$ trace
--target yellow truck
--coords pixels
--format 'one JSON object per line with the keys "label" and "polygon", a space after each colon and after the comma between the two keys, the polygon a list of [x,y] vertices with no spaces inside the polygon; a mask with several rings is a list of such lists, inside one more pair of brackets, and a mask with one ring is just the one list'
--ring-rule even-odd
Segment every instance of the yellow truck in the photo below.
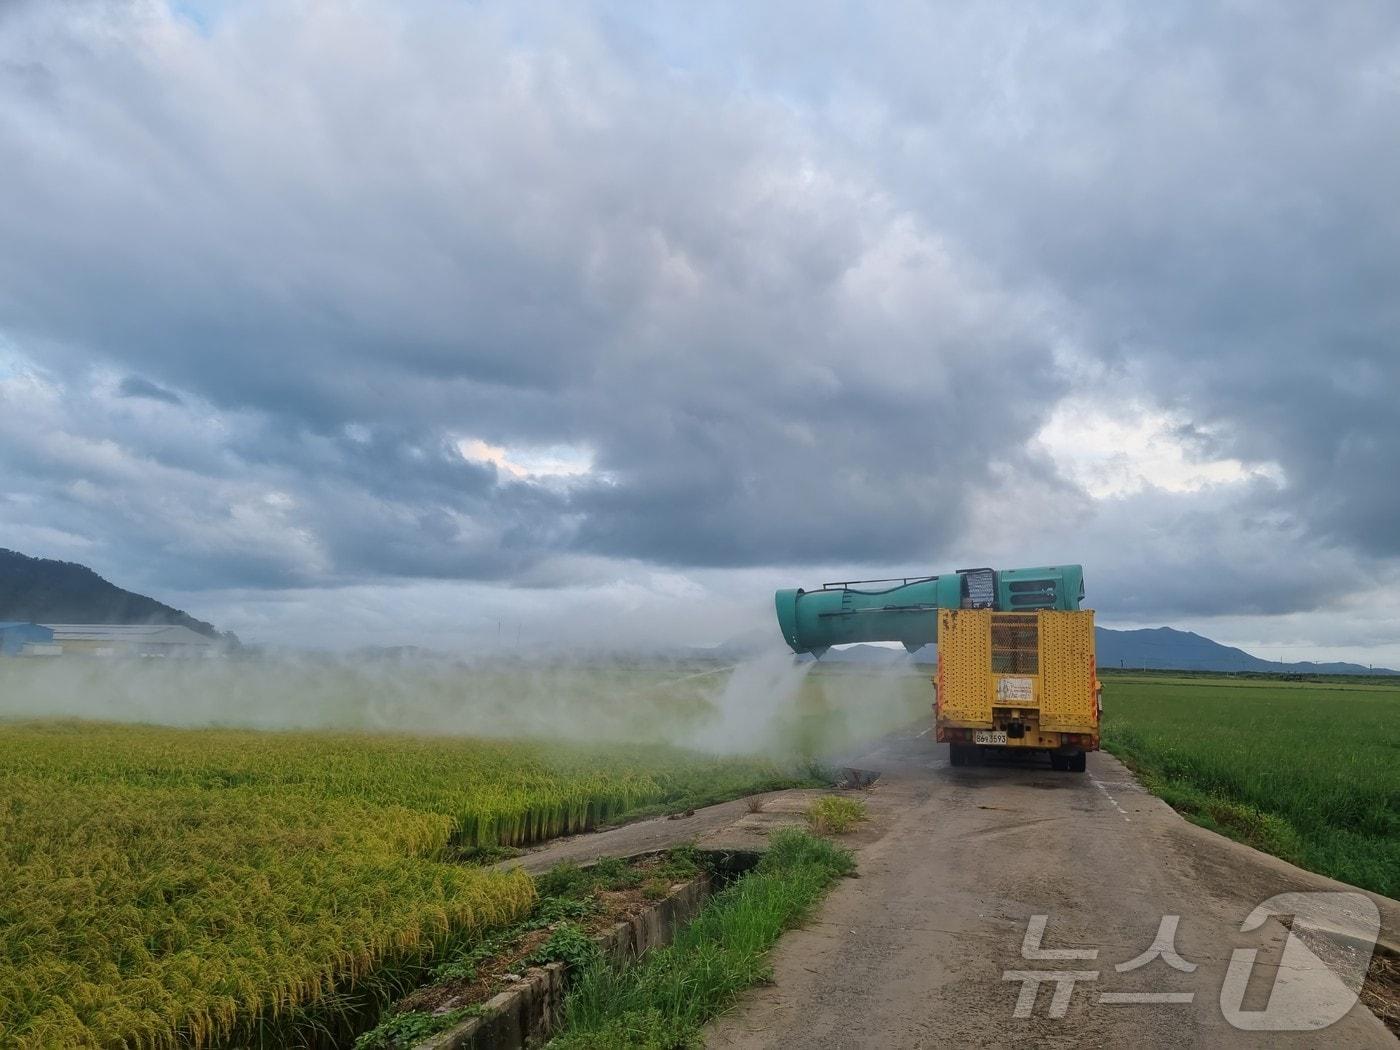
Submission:
{"label": "yellow truck", "polygon": [[828,583],[816,590],[786,589],[775,592],[775,610],[783,638],[794,652],[821,657],[831,646],[874,641],[899,641],[911,654],[934,642],[938,652],[935,707],[936,740],[949,744],[953,765],[965,765],[992,749],[1009,754],[1048,753],[1055,769],[1083,772],[1086,752],[1098,749],[1101,695],[1095,664],[1093,611],[1080,608],[1085,595],[1083,566],[1066,564],[1007,570],[973,567],[939,575]]}
{"label": "yellow truck", "polygon": [[953,766],[976,763],[988,752],[1010,755],[1047,752],[1055,770],[1084,772],[1087,752],[1100,747],[1101,686],[1096,675],[1093,612],[1044,610],[1018,612],[963,608],[938,609],[938,656],[934,704],[936,740],[948,743]]}

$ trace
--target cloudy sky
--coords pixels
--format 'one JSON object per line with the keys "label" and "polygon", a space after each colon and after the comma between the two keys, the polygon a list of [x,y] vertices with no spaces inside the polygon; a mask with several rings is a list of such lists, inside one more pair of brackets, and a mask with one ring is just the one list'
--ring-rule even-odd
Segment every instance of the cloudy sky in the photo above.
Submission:
{"label": "cloudy sky", "polygon": [[1081,561],[1103,624],[1188,626],[1271,657],[1400,661],[1400,9],[1382,3],[670,4],[10,1],[0,4],[0,546],[77,561],[255,640],[337,647],[372,642],[461,646],[495,639],[708,643],[769,624],[772,588],[855,576]]}

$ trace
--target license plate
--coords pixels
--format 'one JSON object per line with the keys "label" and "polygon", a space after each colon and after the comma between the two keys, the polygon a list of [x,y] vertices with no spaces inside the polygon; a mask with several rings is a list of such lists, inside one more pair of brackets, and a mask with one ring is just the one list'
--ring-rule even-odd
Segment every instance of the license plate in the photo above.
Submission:
{"label": "license plate", "polygon": [[1007,733],[1004,731],[974,731],[973,737],[974,743],[986,745],[1007,745]]}

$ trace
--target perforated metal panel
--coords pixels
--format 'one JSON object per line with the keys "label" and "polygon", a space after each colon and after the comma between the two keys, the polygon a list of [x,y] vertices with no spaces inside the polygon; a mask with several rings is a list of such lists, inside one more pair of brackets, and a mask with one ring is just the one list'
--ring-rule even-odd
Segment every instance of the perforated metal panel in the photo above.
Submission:
{"label": "perforated metal panel", "polygon": [[1093,611],[1040,611],[1041,727],[1046,730],[1069,731],[1090,731],[1096,727],[1094,688],[1094,638]]}
{"label": "perforated metal panel", "polygon": [[992,612],[988,610],[965,610],[945,609],[940,611],[938,639],[939,661],[939,700],[943,718],[965,724],[980,723],[990,727],[992,720],[991,635]]}

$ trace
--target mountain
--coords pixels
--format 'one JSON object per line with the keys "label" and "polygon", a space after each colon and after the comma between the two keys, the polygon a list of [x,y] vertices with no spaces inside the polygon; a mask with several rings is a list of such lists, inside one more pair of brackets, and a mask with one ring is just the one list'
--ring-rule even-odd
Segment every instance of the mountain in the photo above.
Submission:
{"label": "mountain", "polygon": [[1308,661],[1287,663],[1261,659],[1239,648],[1227,646],[1195,633],[1163,627],[1150,629],[1128,630],[1096,629],[1097,665],[1105,668],[1234,671],[1317,674],[1394,675],[1397,671],[1344,662],[1317,663]]}
{"label": "mountain", "polygon": [[822,663],[849,663],[872,664],[901,663],[912,661],[933,664],[936,659],[936,646],[926,646],[911,657],[902,647],[888,647],[861,643],[848,646],[844,648],[828,650],[821,658]]}
{"label": "mountain", "polygon": [[218,637],[215,627],[151,598],[119,588],[81,564],[32,557],[0,547],[0,622],[13,620],[46,623],[126,624],[159,624],[182,625],[208,637]]}
{"label": "mountain", "polygon": [[[1135,630],[1118,630],[1096,627],[1096,657],[1099,668],[1110,668],[1302,674],[1396,675],[1400,672],[1386,668],[1374,668],[1352,663],[1281,662],[1264,660],[1238,648],[1227,646],[1200,635],[1167,627]],[[858,643],[843,649],[831,649],[821,659],[825,663],[894,664],[911,660],[920,664],[934,664],[937,650],[930,644],[910,657],[901,649]]]}

